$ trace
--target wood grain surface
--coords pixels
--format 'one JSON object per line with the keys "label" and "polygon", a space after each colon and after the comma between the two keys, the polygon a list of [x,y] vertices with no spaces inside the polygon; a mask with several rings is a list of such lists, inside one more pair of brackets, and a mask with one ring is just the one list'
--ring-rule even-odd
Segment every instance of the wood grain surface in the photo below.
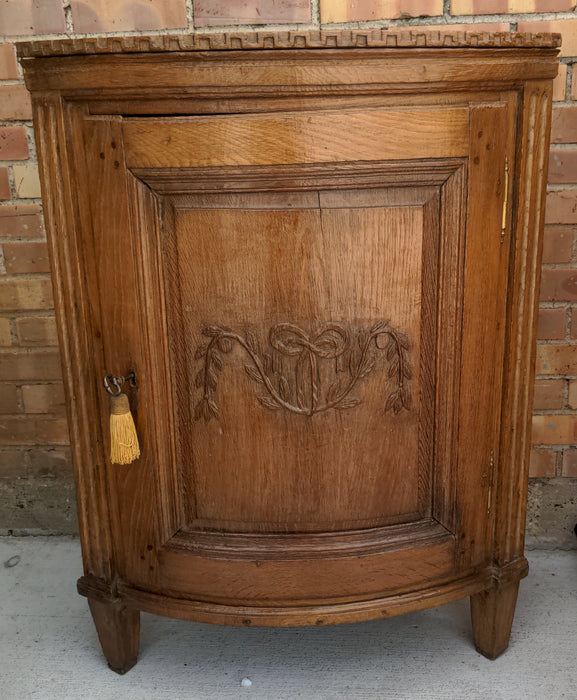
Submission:
{"label": "wood grain surface", "polygon": [[[279,165],[286,163],[313,163],[368,160],[398,160],[410,158],[435,158],[466,155],[468,138],[468,109],[426,109],[418,110],[377,110],[360,113],[350,112],[275,116],[201,117],[185,119],[145,120],[127,120],[123,125],[128,167],[155,168]],[[367,134],[371,134],[371,148],[367,148]]]}

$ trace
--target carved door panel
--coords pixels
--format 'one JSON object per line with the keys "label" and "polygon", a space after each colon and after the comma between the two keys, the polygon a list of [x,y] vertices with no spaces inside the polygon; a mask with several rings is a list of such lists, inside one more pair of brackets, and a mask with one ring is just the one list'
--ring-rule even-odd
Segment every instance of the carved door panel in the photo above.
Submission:
{"label": "carved door panel", "polygon": [[83,127],[94,241],[94,284],[103,287],[111,254],[122,245],[130,257],[119,285],[102,294],[102,338],[98,357],[108,371],[136,371],[140,387],[132,396],[144,453],[138,464],[110,470],[121,575],[130,585],[170,590],[214,603],[266,604],[371,598],[401,585],[407,587],[486,564],[492,518],[476,516],[490,508],[491,465],[496,455],[504,308],[504,285],[508,243],[501,235],[505,189],[505,141],[511,118],[507,102],[484,105],[216,117],[134,119],[87,119]]}
{"label": "carved door panel", "polygon": [[378,189],[197,196],[172,200],[169,226],[172,248],[166,263],[173,271],[168,305],[176,311],[171,317],[172,360],[177,382],[192,387],[178,402],[180,460],[197,501],[189,516],[191,525],[235,532],[308,532],[370,527],[416,519],[428,510],[424,493],[419,493],[420,466],[428,457],[419,454],[419,391],[413,408],[412,389],[420,384],[421,331],[420,294],[424,220],[435,192],[426,188]]}

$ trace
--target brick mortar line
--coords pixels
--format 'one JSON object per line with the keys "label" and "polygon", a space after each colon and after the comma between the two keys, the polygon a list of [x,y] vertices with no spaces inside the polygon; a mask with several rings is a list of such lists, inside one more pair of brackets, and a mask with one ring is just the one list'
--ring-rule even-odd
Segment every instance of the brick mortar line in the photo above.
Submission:
{"label": "brick mortar line", "polygon": [[[13,242],[22,242],[39,243],[46,242],[46,238],[44,236],[26,237],[21,237],[6,235],[0,235],[0,245],[2,245]],[[38,214],[28,214],[24,216],[36,216],[41,215],[40,211]],[[26,204],[27,204],[29,200],[19,200]],[[21,215],[15,214],[14,217],[16,218]],[[0,216],[0,221],[5,218]]]}
{"label": "brick mortar line", "polygon": [[32,162],[37,164],[37,153],[33,123],[31,120],[26,120],[29,122],[23,125],[26,131],[28,143],[29,151],[29,160]]}
{"label": "brick mortar line", "polygon": [[[0,258],[0,284],[4,281],[34,281],[38,279],[51,279],[52,276],[50,272],[12,272],[9,268],[2,271],[2,262]],[[46,275],[46,277],[33,277],[36,275]],[[17,243],[23,243],[21,240]],[[4,262],[4,268],[5,266],[5,260]]]}
{"label": "brick mortar line", "polygon": [[[2,350],[12,351],[13,354],[17,354],[19,350],[37,350],[42,352],[59,350],[57,345],[50,346],[32,345],[14,345],[12,346],[3,346]],[[37,383],[44,384],[55,382],[57,383],[62,380],[53,379],[47,380],[22,380],[20,379],[10,380],[5,379],[0,381],[0,383],[15,383],[33,384]]]}
{"label": "brick mortar line", "polygon": [[[435,15],[425,18],[419,17],[404,19],[397,19],[391,18],[380,20],[372,20],[352,22],[326,23],[321,24],[320,28],[328,31],[335,30],[362,29],[360,30],[379,29],[400,29],[407,28],[412,29],[422,27],[449,27],[454,24],[460,25],[465,24],[471,25],[478,24],[494,23],[497,22],[511,25],[513,23],[510,14],[504,21],[503,19],[495,20],[490,17],[468,16],[464,22],[462,16],[451,16],[447,18],[443,15]],[[235,27],[231,25],[226,31],[233,31]],[[509,30],[504,31],[512,31],[509,25]]]}
{"label": "brick mortar line", "polygon": [[0,447],[0,453],[5,452],[17,450],[22,451],[26,450],[35,449],[37,445],[24,444],[6,445],[2,444]]}
{"label": "brick mortar line", "polygon": [[[571,249],[571,258],[573,261],[577,261],[577,235],[573,235],[573,239]],[[577,224],[573,224],[567,229],[563,229],[570,231],[572,230],[574,234],[577,233]]]}
{"label": "brick mortar line", "polygon": [[187,28],[189,32],[193,31],[194,25],[194,13],[193,0],[186,0],[185,3],[186,12],[187,20]]}
{"label": "brick mortar line", "polygon": [[[30,344],[6,346],[2,346],[0,349],[4,354],[17,353],[21,350],[26,350],[42,352],[52,352],[59,351],[59,345],[48,345],[39,343],[37,344]],[[59,379],[33,380],[43,383],[57,382],[62,381]],[[0,380],[2,382],[17,382],[21,380],[17,378],[13,380]],[[10,321],[16,321],[16,318],[11,318]]]}
{"label": "brick mortar line", "polygon": [[[26,204],[33,204],[42,205],[42,199],[38,197],[31,198],[14,198],[10,200],[0,200],[0,211],[3,206],[15,206],[20,202]],[[16,161],[8,161],[9,165],[13,165]],[[18,162],[15,163],[18,164]],[[42,213],[38,212],[36,213]]]}
{"label": "brick mortar line", "polygon": [[[20,444],[16,445],[0,445],[0,454],[3,452],[12,452],[16,450],[23,452],[25,450],[44,449],[47,447],[44,445],[23,445]],[[47,478],[53,478],[51,477],[44,477]]]}
{"label": "brick mortar line", "polygon": [[562,391],[562,400],[563,406],[569,408],[569,391],[571,380],[567,379],[568,380],[563,380]]}
{"label": "brick mortar line", "polygon": [[[60,380],[44,380],[46,381],[35,379],[27,380],[23,379],[18,381],[18,383],[11,382],[10,380],[0,380],[0,387],[7,386],[15,386],[21,388],[35,388],[58,389],[63,389],[63,382]],[[47,412],[60,413],[64,412],[65,408],[64,404],[60,407],[56,405],[55,409]]]}
{"label": "brick mortar line", "polygon": [[545,449],[547,450],[564,452],[567,451],[575,451],[576,447],[574,443],[564,443],[560,444],[556,443],[532,443],[532,449]]}
{"label": "brick mortar line", "polygon": [[[10,346],[0,346],[0,354],[7,354],[17,352],[20,350],[37,351],[43,352],[48,351],[52,352],[57,351],[59,352],[59,347],[58,343],[52,345],[48,345],[40,343],[24,344],[17,343]],[[7,318],[15,323],[18,319],[25,318],[36,317],[37,315],[33,309],[31,310],[25,310],[21,313],[25,315],[14,314],[11,312],[4,312],[0,311],[0,317]],[[30,314],[33,316],[28,316],[25,314]],[[1,380],[4,381],[13,381],[11,380]]]}
{"label": "brick mortar line", "polygon": [[[22,413],[0,414],[0,423],[3,417],[4,418],[13,420],[17,418],[23,418],[24,420],[27,418],[33,418],[40,419],[44,421],[48,420],[55,414],[51,414],[43,412],[22,412]],[[62,419],[64,416],[55,415],[56,420]],[[62,443],[42,443],[45,444],[64,444]]]}
{"label": "brick mortar line", "polygon": [[562,191],[566,190],[573,191],[577,194],[577,184],[571,183],[566,184],[568,185],[553,183],[555,184],[548,184],[547,189],[548,192],[553,192]]}
{"label": "brick mortar line", "polygon": [[16,319],[10,315],[9,319],[9,323],[11,340],[11,347],[18,345],[19,341],[16,324]]}
{"label": "brick mortar line", "polygon": [[66,26],[67,28],[67,32],[74,33],[72,13],[70,4],[70,0],[62,0],[62,4]]}
{"label": "brick mortar line", "polygon": [[[53,353],[59,351],[58,346],[42,346],[28,346],[6,347],[0,347],[0,356],[5,355],[12,355],[20,353],[24,355],[29,355],[36,352]],[[12,383],[17,382],[22,383],[22,378],[18,378],[11,380],[1,380]],[[55,382],[60,381],[59,379],[46,379],[47,382]],[[37,381],[45,381],[43,380],[34,380]]]}
{"label": "brick mortar line", "polygon": [[44,280],[51,279],[51,272],[25,272],[23,273],[9,273],[0,277],[0,283],[7,278],[13,278],[17,277],[19,281],[29,281]]}
{"label": "brick mortar line", "polygon": [[0,386],[6,384],[10,385],[14,385],[15,381],[20,382],[16,385],[21,386],[63,386],[63,382],[60,380],[14,380],[0,380]]}
{"label": "brick mortar line", "polygon": [[[577,14],[573,12],[543,12],[539,13],[498,13],[483,15],[433,15],[425,17],[397,18],[389,18],[378,20],[371,20],[352,22],[324,23],[320,25],[324,29],[379,28],[398,27],[409,27],[433,25],[470,24],[501,23],[510,24],[522,22],[577,20]],[[229,25],[238,27],[240,25]],[[386,23],[386,27],[382,26]]]}
{"label": "brick mortar line", "polygon": [[51,411],[27,411],[24,407],[16,413],[12,412],[6,413],[0,413],[0,423],[3,417],[10,418],[25,418],[28,416],[39,416],[52,418],[57,419],[61,419],[65,414],[64,409],[62,409]]}
{"label": "brick mortar line", "polygon": [[[539,305],[539,309],[544,311],[553,310],[564,311],[570,315],[570,312],[577,308],[577,301],[544,301]],[[555,342],[560,340],[555,338],[539,338],[537,343],[548,342]],[[545,306],[545,304],[559,304],[559,306]],[[573,342],[570,344],[577,343],[577,339],[572,339]]]}
{"label": "brick mortar line", "polygon": [[14,243],[46,243],[46,238],[28,238],[13,236],[4,236],[0,238],[0,245],[4,245]]}
{"label": "brick mortar line", "polygon": [[565,94],[566,101],[571,101],[572,97],[572,83],[573,67],[572,62],[566,63],[567,67],[566,75]]}
{"label": "brick mortar line", "polygon": [[[8,178],[9,184],[10,193],[12,196],[16,193],[15,178],[14,179],[13,165],[14,161],[9,161],[5,167],[7,167]],[[14,201],[12,200],[5,200],[8,201]],[[4,161],[0,161],[0,165],[1,163]]]}
{"label": "brick mortar line", "polygon": [[555,458],[555,477],[563,477],[562,471],[563,465],[563,456],[564,452],[558,451],[557,450]]}
{"label": "brick mortar line", "polygon": [[[42,202],[41,198],[36,197],[32,198],[14,198],[6,200],[0,200],[0,213],[3,208],[12,208],[20,206],[24,206],[35,205],[42,206]],[[42,209],[38,212],[33,212],[29,214],[20,214],[16,213],[12,215],[13,217],[24,216],[37,216],[39,215],[43,217],[43,212]],[[10,179],[11,170],[9,167],[9,177]],[[2,236],[0,241],[6,237]],[[0,214],[0,220],[2,218]]]}
{"label": "brick mortar line", "polygon": [[[0,380],[0,384],[33,385],[49,385],[62,383],[63,380],[59,379],[19,379],[17,378],[13,380],[7,379]],[[18,350],[23,350],[27,349],[36,350],[36,346],[20,346],[16,347],[2,348],[5,350],[11,350],[16,351],[12,354],[18,354]],[[58,349],[57,346],[46,346],[40,347],[39,345],[38,349],[40,352],[53,351]]]}
{"label": "brick mortar line", "polygon": [[17,402],[19,408],[22,413],[25,409],[24,398],[23,390],[22,389],[22,385],[18,385],[16,388]]}
{"label": "brick mortar line", "polygon": [[537,345],[558,346],[574,346],[577,350],[577,339],[541,339],[537,341]]}
{"label": "brick mortar line", "polygon": [[321,26],[321,19],[320,0],[311,0],[310,7],[310,15],[312,23],[319,27]]}
{"label": "brick mortar line", "polygon": [[541,301],[539,305],[541,309],[548,309],[565,308],[570,307],[568,308],[573,308],[577,305],[577,301]]}
{"label": "brick mortar line", "polygon": [[58,527],[54,531],[50,531],[41,527],[14,527],[10,528],[4,527],[0,527],[0,537],[50,537],[69,538],[73,540],[79,538],[79,535],[71,534],[62,527]]}
{"label": "brick mortar line", "polygon": [[539,302],[539,309],[573,309],[577,307],[577,300],[557,299],[552,301],[544,299],[544,300]]}
{"label": "brick mortar line", "polygon": [[[31,160],[28,158],[24,159],[18,160],[0,160],[0,167],[7,167],[21,165],[36,165],[38,164],[36,160]],[[10,201],[8,200],[1,200],[4,201]]]}
{"label": "brick mortar line", "polygon": [[35,310],[33,309],[27,310],[23,309],[25,310],[21,310],[6,312],[0,311],[0,317],[28,318],[33,317],[49,318],[53,319],[55,318],[55,314],[54,310],[44,309]]}

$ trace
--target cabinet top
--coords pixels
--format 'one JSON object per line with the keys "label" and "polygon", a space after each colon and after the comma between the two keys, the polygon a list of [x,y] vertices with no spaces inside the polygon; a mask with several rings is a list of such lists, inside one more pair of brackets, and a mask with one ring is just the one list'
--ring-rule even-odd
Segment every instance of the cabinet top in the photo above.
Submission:
{"label": "cabinet top", "polygon": [[137,36],[114,36],[21,42],[17,44],[19,58],[101,54],[146,53],[223,50],[237,50],[367,48],[436,48],[473,48],[524,49],[529,48],[554,49],[561,45],[561,35],[548,33],[501,33],[422,30],[416,29],[393,31],[386,29],[265,32]]}

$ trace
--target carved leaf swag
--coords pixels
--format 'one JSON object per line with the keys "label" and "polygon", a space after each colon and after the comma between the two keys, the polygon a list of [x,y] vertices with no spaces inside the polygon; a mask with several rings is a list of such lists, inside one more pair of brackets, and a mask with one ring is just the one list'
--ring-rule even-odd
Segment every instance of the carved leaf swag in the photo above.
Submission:
{"label": "carved leaf swag", "polygon": [[[196,349],[195,360],[202,360],[202,366],[195,378],[195,386],[203,390],[202,397],[195,406],[194,420],[219,418],[220,410],[214,398],[217,387],[219,373],[223,367],[222,355],[230,353],[236,343],[245,351],[251,362],[243,366],[249,378],[262,386],[265,393],[258,397],[259,404],[270,410],[284,409],[293,413],[310,416],[331,409],[346,410],[359,405],[362,400],[350,395],[356,384],[372,372],[375,367],[378,351],[384,352],[388,364],[387,375],[389,379],[395,378],[396,386],[387,396],[384,409],[398,415],[403,409],[410,410],[413,401],[405,382],[413,377],[407,355],[410,345],[407,336],[389,325],[389,321],[379,321],[368,331],[361,329],[356,332],[356,344],[351,342],[348,331],[341,324],[327,323],[312,337],[296,325],[285,323],[275,325],[269,332],[269,342],[275,353],[262,353],[256,336],[250,330],[243,336],[227,328],[212,325],[201,329],[206,339]],[[337,377],[329,387],[323,399],[320,383],[319,361],[335,360]],[[296,358],[293,388],[283,372],[282,355]],[[337,375],[348,370],[348,378],[342,379]]]}

